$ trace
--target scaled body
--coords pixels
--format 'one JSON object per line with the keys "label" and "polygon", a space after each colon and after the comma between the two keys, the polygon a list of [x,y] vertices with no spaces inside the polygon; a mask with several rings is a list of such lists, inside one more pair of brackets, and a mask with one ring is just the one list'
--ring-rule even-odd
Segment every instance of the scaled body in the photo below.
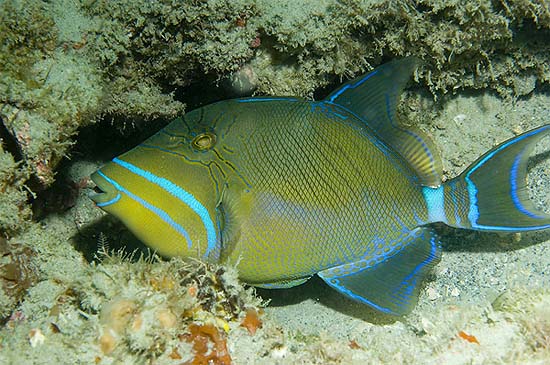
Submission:
{"label": "scaled body", "polygon": [[176,120],[145,142],[109,163],[92,176],[102,193],[92,197],[100,207],[117,216],[143,241],[165,256],[181,255],[237,265],[241,279],[253,285],[274,288],[295,286],[317,273],[330,285],[344,294],[386,313],[403,314],[409,312],[417,299],[419,283],[440,258],[439,240],[428,224],[439,220],[455,227],[512,231],[550,228],[550,217],[534,209],[525,192],[526,160],[535,143],[550,132],[548,125],[506,142],[482,157],[460,176],[445,184],[441,184],[441,164],[431,148],[431,142],[419,132],[403,128],[395,122],[395,103],[416,63],[410,58],[387,64],[362,77],[347,83],[320,103],[291,98],[253,98],[224,101],[195,110]]}

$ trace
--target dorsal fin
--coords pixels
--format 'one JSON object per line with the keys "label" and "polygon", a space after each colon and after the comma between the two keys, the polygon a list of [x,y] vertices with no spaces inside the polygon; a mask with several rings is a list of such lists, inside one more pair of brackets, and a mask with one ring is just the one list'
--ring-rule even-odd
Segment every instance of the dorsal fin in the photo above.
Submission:
{"label": "dorsal fin", "polygon": [[340,105],[347,109],[363,120],[376,133],[378,137],[402,156],[417,173],[420,184],[434,187],[441,185],[442,167],[438,154],[434,153],[435,149],[431,140],[420,131],[400,126],[396,119],[396,106],[400,95],[410,76],[420,62],[414,56],[386,63],[367,74],[350,81],[343,85],[328,96],[324,101]]}

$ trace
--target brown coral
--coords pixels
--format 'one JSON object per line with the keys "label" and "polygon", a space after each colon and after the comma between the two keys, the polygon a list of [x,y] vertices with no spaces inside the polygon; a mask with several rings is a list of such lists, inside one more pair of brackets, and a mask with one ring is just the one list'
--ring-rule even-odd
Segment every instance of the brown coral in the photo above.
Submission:
{"label": "brown coral", "polygon": [[201,325],[193,323],[189,325],[189,334],[185,334],[179,337],[189,343],[192,343],[195,354],[193,359],[189,362],[183,363],[187,365],[207,365],[211,364],[226,365],[231,365],[231,358],[227,349],[226,338],[214,325],[210,324]]}

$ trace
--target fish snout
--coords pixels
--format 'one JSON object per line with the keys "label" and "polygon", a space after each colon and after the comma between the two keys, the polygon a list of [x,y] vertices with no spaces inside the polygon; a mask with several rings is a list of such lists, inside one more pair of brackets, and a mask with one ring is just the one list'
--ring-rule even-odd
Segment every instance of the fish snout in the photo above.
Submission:
{"label": "fish snout", "polygon": [[94,172],[90,177],[95,185],[88,195],[89,198],[96,203],[96,205],[100,207],[104,207],[114,203],[120,199],[120,193],[115,184],[115,183],[108,178],[99,170]]}

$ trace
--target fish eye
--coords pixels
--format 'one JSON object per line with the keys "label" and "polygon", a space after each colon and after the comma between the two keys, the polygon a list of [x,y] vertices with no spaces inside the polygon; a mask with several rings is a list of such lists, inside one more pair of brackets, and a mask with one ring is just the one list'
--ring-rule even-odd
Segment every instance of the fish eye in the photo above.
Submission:
{"label": "fish eye", "polygon": [[202,151],[208,150],[214,146],[216,141],[216,135],[210,132],[204,132],[194,137],[191,143],[192,147],[197,150]]}

